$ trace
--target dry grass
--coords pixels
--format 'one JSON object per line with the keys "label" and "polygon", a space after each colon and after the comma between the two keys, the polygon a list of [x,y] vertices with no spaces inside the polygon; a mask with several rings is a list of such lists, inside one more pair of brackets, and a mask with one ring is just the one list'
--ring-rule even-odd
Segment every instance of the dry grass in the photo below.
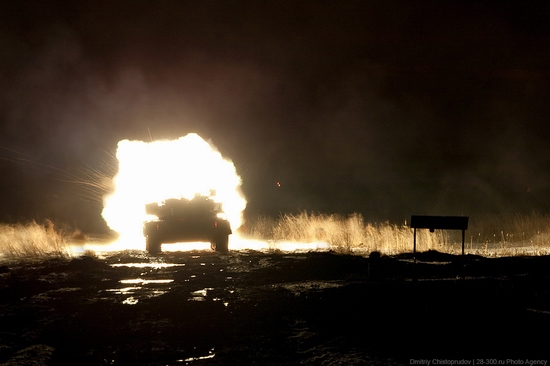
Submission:
{"label": "dry grass", "polygon": [[[387,222],[381,223],[365,223],[361,214],[353,214],[348,216],[319,214],[302,212],[296,215],[288,214],[283,215],[276,220],[268,217],[256,217],[252,219],[247,219],[241,230],[241,234],[259,240],[289,241],[296,242],[328,242],[333,250],[344,253],[359,252],[365,253],[376,251],[387,254],[393,254],[412,250],[412,231],[406,224],[398,225]],[[420,230],[417,234],[417,250],[439,249],[447,240],[445,232],[427,233]]]}
{"label": "dry grass", "polygon": [[[387,222],[365,223],[361,215],[357,214],[347,216],[319,214],[303,212],[295,215],[285,214],[276,219],[260,216],[245,220],[245,224],[241,229],[241,234],[259,240],[289,241],[296,242],[328,242],[333,250],[344,253],[368,253],[376,251],[386,254],[393,254],[413,251],[413,231],[406,222],[400,225]],[[529,215],[484,215],[470,217],[469,228],[466,232],[465,241],[466,252],[488,256],[519,255],[535,255],[550,254],[550,216],[533,213]],[[461,253],[462,235],[460,231],[448,231],[436,230],[433,234],[426,230],[417,230],[417,251],[436,250],[451,253]]]}
{"label": "dry grass", "polygon": [[500,215],[477,215],[470,218],[470,225],[466,235],[468,243],[465,245],[473,253],[488,256],[540,255],[545,255],[550,254],[550,216],[534,212],[529,215],[514,214]]}
{"label": "dry grass", "polygon": [[[239,231],[244,236],[258,240],[287,241],[299,243],[328,242],[332,250],[342,253],[352,253],[363,254],[375,251],[388,255],[413,251],[413,230],[409,228],[407,222],[396,224],[385,222],[365,222],[360,214],[353,214],[348,216],[301,212],[295,215],[285,214],[276,219],[262,216],[247,218]],[[479,215],[470,217],[465,246],[467,253],[488,256],[541,255],[550,254],[550,216],[534,213],[530,215]],[[0,259],[13,259],[69,256],[70,243],[77,241],[87,241],[82,232],[58,229],[48,220],[43,224],[32,223],[14,225],[0,224]],[[435,250],[457,254],[461,252],[461,232],[436,230],[433,234],[426,230],[417,230],[417,251]]]}
{"label": "dry grass", "polygon": [[[512,214],[506,215],[478,215],[470,218],[469,233],[471,240],[480,243],[531,243],[535,244],[542,234],[550,233],[550,216],[533,213],[529,215]],[[548,244],[545,242],[538,242],[538,244]]]}
{"label": "dry grass", "polygon": [[18,224],[12,225],[4,224],[0,224],[0,258],[7,259],[16,259],[46,257],[63,257],[68,256],[68,248],[67,237],[61,232],[56,230],[52,222],[48,220],[43,225],[33,222],[26,224]]}

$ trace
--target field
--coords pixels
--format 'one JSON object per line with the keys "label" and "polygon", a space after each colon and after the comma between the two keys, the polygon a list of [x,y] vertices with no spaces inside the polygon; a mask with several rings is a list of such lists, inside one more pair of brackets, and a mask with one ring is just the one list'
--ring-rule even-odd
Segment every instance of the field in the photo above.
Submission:
{"label": "field", "polygon": [[[320,214],[303,212],[295,215],[289,214],[281,215],[278,219],[262,216],[247,217],[236,234],[244,238],[272,243],[285,242],[296,243],[296,248],[300,249],[300,243],[322,242],[327,244],[329,249],[338,253],[365,255],[375,251],[385,255],[393,255],[412,251],[413,230],[409,227],[406,220],[401,224],[386,222],[365,222],[359,213],[347,216]],[[465,236],[465,253],[488,257],[536,255],[550,255],[550,216],[533,213],[529,215],[482,215],[470,217],[468,229]],[[9,259],[57,256],[64,256],[70,253],[72,244],[80,244],[87,241],[87,236],[79,230],[47,221],[43,223],[32,223],[14,225],[0,224],[0,258]],[[433,250],[451,254],[461,254],[461,232],[437,230],[432,234],[427,230],[417,230],[417,252]]]}
{"label": "field", "polygon": [[[413,231],[405,221],[401,224],[382,222],[373,223],[365,222],[359,213],[348,216],[317,214],[303,212],[296,215],[287,214],[275,219],[267,217],[254,217],[246,221],[241,231],[246,236],[261,240],[304,242],[328,242],[332,250],[341,253],[367,254],[374,251],[389,255],[412,251]],[[534,213],[530,215],[481,215],[470,217],[465,239],[466,253],[493,257],[498,256],[529,255],[541,255],[550,254],[550,216]],[[417,230],[417,251],[435,250],[455,254],[461,254],[461,232],[436,230],[433,234],[426,230]]]}
{"label": "field", "polygon": [[[325,241],[330,243],[330,251],[235,250],[224,256],[211,251],[168,251],[154,257],[140,250],[71,254],[70,244],[89,240],[81,233],[70,229],[62,230],[50,223],[7,226],[1,227],[3,255],[0,265],[0,365],[229,365],[407,365],[416,360],[493,360],[498,363],[509,360],[548,360],[547,330],[550,325],[550,289],[548,245],[545,241],[548,219],[542,215],[518,216],[489,220],[482,226],[471,220],[465,258],[458,255],[460,246],[453,233],[419,231],[419,252],[414,264],[412,254],[412,231],[405,225],[362,223],[360,216],[343,217],[303,213],[274,220],[258,218],[243,228],[241,235],[269,241]],[[376,249],[381,255],[370,255]]]}

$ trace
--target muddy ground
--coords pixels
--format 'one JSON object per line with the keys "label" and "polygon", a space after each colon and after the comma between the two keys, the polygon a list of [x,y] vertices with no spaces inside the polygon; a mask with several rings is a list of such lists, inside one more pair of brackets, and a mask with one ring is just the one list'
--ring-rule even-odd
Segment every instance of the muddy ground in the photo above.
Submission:
{"label": "muddy ground", "polygon": [[521,257],[489,259],[467,255],[463,278],[461,257],[433,252],[418,254],[416,267],[410,254],[375,259],[329,252],[294,253],[239,251],[224,255],[208,251],[168,252],[152,257],[141,251],[123,251],[101,257],[87,256],[76,258],[8,263],[0,266],[0,364],[7,365],[384,365],[412,364],[417,359],[468,360],[547,360],[549,356],[550,294],[550,257]]}

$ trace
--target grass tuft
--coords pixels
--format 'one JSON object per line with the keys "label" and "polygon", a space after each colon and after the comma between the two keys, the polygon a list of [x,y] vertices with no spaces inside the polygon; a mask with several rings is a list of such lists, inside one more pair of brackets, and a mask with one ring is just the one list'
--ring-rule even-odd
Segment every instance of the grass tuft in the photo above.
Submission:
{"label": "grass tuft", "polygon": [[67,239],[63,232],[56,230],[54,225],[51,221],[47,220],[44,224],[40,224],[33,222],[26,224],[17,224],[13,225],[7,224],[0,224],[0,258],[9,259],[17,259],[47,257],[65,257],[69,256]]}

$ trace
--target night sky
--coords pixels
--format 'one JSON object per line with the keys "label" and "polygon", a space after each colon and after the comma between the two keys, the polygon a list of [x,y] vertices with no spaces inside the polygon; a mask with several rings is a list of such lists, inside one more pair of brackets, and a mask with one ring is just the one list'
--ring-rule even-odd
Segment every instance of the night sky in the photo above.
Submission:
{"label": "night sky", "polygon": [[116,170],[114,155],[119,139],[172,139],[194,132],[213,142],[223,155],[233,160],[241,177],[248,202],[247,213],[276,215],[281,212],[361,213],[369,220],[403,221],[412,214],[457,215],[546,212],[550,209],[550,127],[550,4],[546,1],[408,1],[43,1],[0,1],[0,221],[14,222],[47,217],[94,231],[105,227],[100,216],[102,189],[82,182],[106,183],[100,176],[112,177]]}

